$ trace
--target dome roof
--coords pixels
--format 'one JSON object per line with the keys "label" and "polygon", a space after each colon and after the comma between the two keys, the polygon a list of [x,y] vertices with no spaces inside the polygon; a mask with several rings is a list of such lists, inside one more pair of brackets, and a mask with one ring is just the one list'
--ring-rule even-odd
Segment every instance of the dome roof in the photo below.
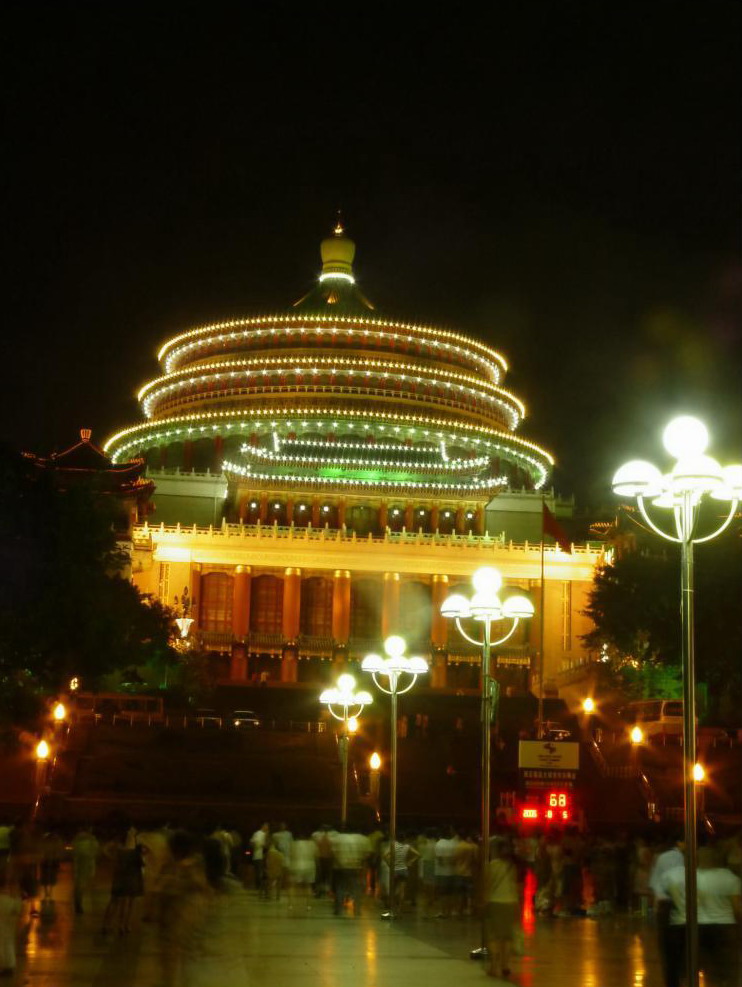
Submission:
{"label": "dome roof", "polygon": [[286,313],[233,319],[188,330],[169,339],[158,352],[163,374],[143,386],[138,395],[146,421],[117,433],[105,445],[115,462],[143,454],[155,462],[166,460],[157,450],[205,441],[215,442],[220,457],[215,467],[255,485],[294,484],[340,490],[352,486],[479,496],[488,499],[497,488],[543,486],[554,462],[547,452],[516,434],[527,411],[522,401],[502,385],[508,362],[494,349],[458,332],[377,317],[357,286],[353,269],[355,246],[339,224],[321,246],[323,266],[316,286]]}

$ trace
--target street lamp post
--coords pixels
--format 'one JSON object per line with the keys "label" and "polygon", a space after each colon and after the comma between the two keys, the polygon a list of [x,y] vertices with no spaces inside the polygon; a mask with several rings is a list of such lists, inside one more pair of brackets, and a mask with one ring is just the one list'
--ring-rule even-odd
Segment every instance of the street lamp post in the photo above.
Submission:
{"label": "street lamp post", "polygon": [[397,716],[398,696],[408,692],[414,685],[419,675],[428,672],[428,662],[421,657],[406,657],[404,653],[406,649],[406,643],[403,638],[393,634],[384,641],[385,658],[375,654],[369,654],[363,660],[361,669],[372,674],[374,682],[379,689],[391,697],[390,807],[389,838],[390,853],[389,866],[389,910],[381,917],[394,918],[394,886],[397,798]]}
{"label": "street lamp post", "polygon": [[370,793],[376,820],[380,821],[380,771],[382,763],[381,758],[378,752],[374,751],[369,758],[370,776]]}
{"label": "street lamp post", "polygon": [[[694,417],[682,416],[668,423],[662,435],[666,451],[677,460],[668,474],[663,475],[654,464],[640,460],[629,461],[618,470],[613,479],[613,490],[618,495],[635,499],[643,519],[654,532],[666,540],[681,544],[681,650],[683,685],[683,748],[685,845],[686,945],[685,949],[688,987],[698,987],[698,963],[697,886],[697,815],[694,767],[696,760],[696,726],[693,582],[693,546],[715,538],[730,524],[742,493],[742,465],[723,467],[706,453],[709,437],[705,425]],[[702,537],[696,537],[701,507],[707,495],[729,504],[724,521]],[[656,508],[672,511],[673,528],[668,531],[658,525],[649,514],[647,500]]]}
{"label": "street lamp post", "polygon": [[[455,620],[458,630],[466,640],[482,649],[481,704],[481,827],[482,842],[481,863],[481,885],[483,894],[486,884],[489,855],[491,762],[491,722],[499,700],[499,685],[491,675],[491,649],[507,641],[513,634],[520,620],[533,616],[534,608],[530,600],[519,594],[503,600],[497,595],[503,583],[499,571],[492,567],[482,567],[473,574],[472,581],[475,592],[470,599],[460,594],[450,595],[441,606],[441,612],[444,617]],[[468,618],[480,622],[482,626],[482,638],[471,637],[463,628],[462,621]],[[473,960],[487,956],[483,907],[482,918],[481,946],[470,953]],[[505,634],[496,640],[492,640],[492,624],[508,620],[511,625]]]}
{"label": "street lamp post", "polygon": [[347,821],[348,784],[348,758],[350,738],[358,730],[358,719],[364,707],[372,702],[372,696],[365,690],[355,692],[355,678],[347,673],[339,676],[336,686],[324,690],[319,697],[320,702],[326,705],[332,716],[344,724],[344,732],[339,741],[341,757],[342,783],[341,822],[343,826]]}

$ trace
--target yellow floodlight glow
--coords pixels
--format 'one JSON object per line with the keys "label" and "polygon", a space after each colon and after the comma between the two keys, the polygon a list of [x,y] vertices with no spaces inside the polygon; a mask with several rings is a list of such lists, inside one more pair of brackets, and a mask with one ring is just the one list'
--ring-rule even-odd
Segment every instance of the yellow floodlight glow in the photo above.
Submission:
{"label": "yellow floodlight glow", "polygon": [[582,707],[583,711],[589,714],[594,712],[595,706],[595,701],[590,697],[588,697],[583,700]]}

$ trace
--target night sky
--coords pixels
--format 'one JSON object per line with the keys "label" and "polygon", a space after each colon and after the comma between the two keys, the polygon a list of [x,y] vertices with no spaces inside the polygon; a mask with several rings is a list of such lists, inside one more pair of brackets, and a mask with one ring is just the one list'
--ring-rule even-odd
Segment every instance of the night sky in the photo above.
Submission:
{"label": "night sky", "polygon": [[520,433],[544,444],[559,459],[556,486],[595,506],[603,501],[614,468],[634,453],[659,458],[661,425],[678,410],[707,416],[719,458],[742,460],[741,21],[738,3],[531,3],[492,5],[492,14],[473,20],[470,5],[449,6],[439,20],[424,6],[396,4],[310,6],[299,16],[289,4],[244,5],[237,20],[215,4],[27,3],[5,6],[3,54],[6,108],[4,151],[5,323],[3,339],[2,439],[43,454],[72,444],[81,426],[91,426],[96,440],[140,419],[133,393],[158,370],[153,356],[164,337],[205,320],[281,310],[305,292],[319,270],[318,242],[329,231],[338,206],[357,245],[356,275],[379,313],[462,329],[501,349],[513,367],[506,383],[527,402],[530,414]]}

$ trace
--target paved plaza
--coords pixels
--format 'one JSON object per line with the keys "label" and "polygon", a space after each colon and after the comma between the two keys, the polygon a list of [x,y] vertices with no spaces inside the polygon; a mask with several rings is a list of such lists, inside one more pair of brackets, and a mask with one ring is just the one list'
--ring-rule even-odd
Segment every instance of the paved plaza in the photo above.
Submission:
{"label": "paved plaza", "polygon": [[[244,958],[244,975],[229,981],[229,987],[288,987],[299,982],[304,987],[465,987],[504,982],[486,977],[481,964],[468,959],[469,948],[478,943],[478,925],[474,919],[423,919],[411,913],[391,924],[379,919],[376,903],[367,898],[358,921],[348,913],[333,917],[331,901],[314,901],[309,912],[303,907],[289,910],[288,900],[264,902],[251,891],[234,898],[233,951]],[[130,935],[104,938],[100,934],[101,917],[107,896],[102,885],[89,913],[76,917],[72,910],[68,875],[64,872],[57,890],[54,920],[33,918],[25,957],[20,957],[16,975],[5,983],[35,987],[157,987],[161,982],[156,929],[137,920]],[[525,955],[514,958],[510,982],[526,987],[649,987],[662,984],[651,923],[638,918],[620,917],[551,919],[534,917],[528,909],[524,915]]]}

